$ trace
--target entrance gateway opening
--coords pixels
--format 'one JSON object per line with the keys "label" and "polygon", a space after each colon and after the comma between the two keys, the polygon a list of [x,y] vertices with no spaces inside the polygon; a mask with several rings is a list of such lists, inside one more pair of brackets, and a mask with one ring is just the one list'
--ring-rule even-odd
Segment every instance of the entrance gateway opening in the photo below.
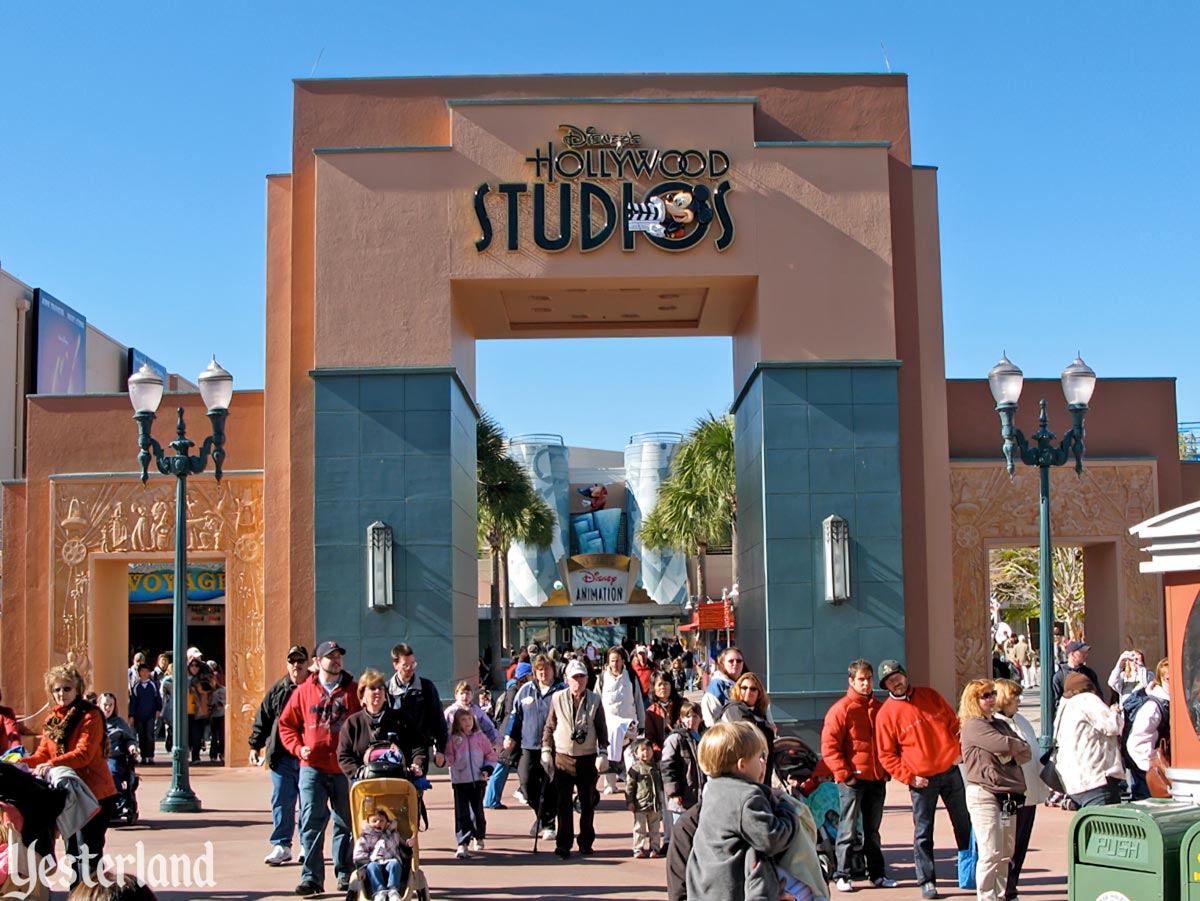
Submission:
{"label": "entrance gateway opening", "polygon": [[[437,79],[297,83],[294,172],[271,180],[269,194],[268,333],[288,336],[267,366],[267,428],[292,440],[266,443],[267,472],[287,474],[277,508],[291,511],[287,522],[268,521],[267,547],[287,544],[289,563],[267,575],[273,590],[286,583],[292,622],[303,623],[311,596],[314,634],[338,638],[353,666],[384,663],[394,642],[407,640],[419,649],[423,675],[445,684],[474,674],[480,645],[480,587],[475,504],[476,342],[532,338],[731,337],[738,514],[738,642],[784,718],[816,719],[845,688],[845,665],[853,658],[910,658],[916,679],[953,680],[954,662],[928,653],[928,626],[950,602],[948,561],[929,549],[951,545],[941,519],[924,516],[948,478],[944,443],[925,453],[945,424],[919,410],[945,405],[940,333],[914,324],[939,315],[935,173],[911,166],[904,78],[849,76],[592,76],[561,79]],[[581,508],[568,461],[557,557],[516,562],[513,582],[550,632],[557,582],[570,587],[572,550],[626,548],[639,574],[625,572],[627,600],[663,581],[636,548],[636,533]],[[364,535],[376,521],[392,528],[394,564],[390,603],[365,604]],[[832,516],[849,524],[836,549],[852,590],[827,596],[823,523]],[[602,385],[603,374],[575,365],[547,376]],[[635,518],[630,451],[623,451],[627,519]],[[500,420],[510,434],[555,431],[551,415],[528,428]],[[549,442],[513,442],[551,461],[558,453]],[[680,608],[687,591],[662,591],[657,605]],[[637,422],[629,434],[661,427]]]}

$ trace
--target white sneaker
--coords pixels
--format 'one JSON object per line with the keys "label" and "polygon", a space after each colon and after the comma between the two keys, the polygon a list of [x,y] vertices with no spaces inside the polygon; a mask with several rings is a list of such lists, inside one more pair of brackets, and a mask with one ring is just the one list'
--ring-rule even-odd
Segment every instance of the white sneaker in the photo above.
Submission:
{"label": "white sneaker", "polygon": [[456,851],[456,858],[461,860],[468,859],[470,855],[469,854],[467,845],[465,844],[459,844]]}
{"label": "white sneaker", "polygon": [[292,850],[290,846],[286,845],[275,845],[270,853],[264,859],[264,863],[270,866],[279,866],[290,862],[292,857]]}
{"label": "white sneaker", "polygon": [[548,827],[541,830],[541,840],[552,840],[556,839],[556,829]]}
{"label": "white sneaker", "polygon": [[877,888],[893,888],[898,886],[898,881],[885,877],[878,877],[872,880],[872,885]]}
{"label": "white sneaker", "polygon": [[389,889],[387,892],[387,901],[402,901],[402,897],[401,893],[397,890],[393,889]]}
{"label": "white sneaker", "polygon": [[852,892],[855,890],[851,880],[848,878],[838,878],[835,883],[836,889],[841,892]]}
{"label": "white sneaker", "polygon": [[603,791],[603,795],[610,795],[614,794],[616,790],[615,790],[614,786],[610,784],[605,787]]}
{"label": "white sneaker", "polygon": [[382,889],[373,894],[373,901],[389,901],[388,896],[388,892],[386,889]]}
{"label": "white sneaker", "polygon": [[475,851],[483,851],[485,846],[483,841],[479,839],[472,839],[470,846],[470,850]]}
{"label": "white sneaker", "polygon": [[528,804],[527,798],[523,792],[519,789],[514,791],[512,796],[514,800],[521,804]]}

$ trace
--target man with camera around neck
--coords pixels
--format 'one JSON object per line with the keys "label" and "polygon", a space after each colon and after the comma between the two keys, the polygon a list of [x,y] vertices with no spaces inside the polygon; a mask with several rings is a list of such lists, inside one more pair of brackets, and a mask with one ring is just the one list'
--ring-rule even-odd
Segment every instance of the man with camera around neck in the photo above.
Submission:
{"label": "man with camera around neck", "polygon": [[587,690],[588,670],[581,661],[573,660],[566,668],[566,687],[553,695],[542,738],[542,765],[554,782],[558,808],[555,852],[560,859],[567,859],[575,839],[572,799],[573,790],[577,790],[580,808],[578,840],[579,853],[592,855],[595,837],[594,815],[597,798],[596,786],[599,773],[608,769],[607,749],[608,734],[604,711],[597,693]]}

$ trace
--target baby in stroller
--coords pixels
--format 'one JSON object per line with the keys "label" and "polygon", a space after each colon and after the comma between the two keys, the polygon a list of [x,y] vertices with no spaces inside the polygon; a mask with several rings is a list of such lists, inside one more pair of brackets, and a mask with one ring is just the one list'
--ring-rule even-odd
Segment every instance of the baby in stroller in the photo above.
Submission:
{"label": "baby in stroller", "polygon": [[133,825],[139,819],[136,792],[141,779],[134,770],[137,757],[137,735],[131,726],[116,713],[116,696],[111,693],[102,693],[98,699],[98,705],[105,718],[106,736],[109,747],[107,762],[117,790],[117,806],[113,818],[115,822]]}
{"label": "baby in stroller", "polygon": [[400,901],[408,878],[410,863],[413,856],[413,839],[400,836],[387,808],[380,805],[369,815],[366,826],[356,842],[352,859],[359,870],[359,878],[366,895],[374,901]]}

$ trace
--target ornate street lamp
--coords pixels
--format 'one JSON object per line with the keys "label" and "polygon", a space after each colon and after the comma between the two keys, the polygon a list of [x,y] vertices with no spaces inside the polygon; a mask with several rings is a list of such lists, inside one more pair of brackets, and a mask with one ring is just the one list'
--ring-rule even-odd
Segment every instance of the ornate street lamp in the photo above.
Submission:
{"label": "ornate street lamp", "polygon": [[1054,621],[1049,472],[1051,467],[1064,465],[1073,455],[1077,474],[1082,472],[1085,447],[1084,420],[1096,381],[1096,373],[1078,357],[1062,372],[1061,383],[1074,424],[1056,448],[1053,443],[1056,435],[1049,431],[1045,399],[1040,400],[1039,430],[1031,437],[1036,444],[1032,446],[1021,431],[1013,426],[1023,382],[1023,372],[1003,354],[1001,360],[989,371],[988,380],[1002,424],[1003,450],[1009,475],[1014,473],[1016,455],[1025,464],[1040,467],[1040,551],[1039,555],[1040,619],[1039,653],[1042,676],[1040,681],[1041,727],[1040,741],[1043,751],[1049,751],[1053,740],[1052,703],[1053,650],[1052,627]]}
{"label": "ornate street lamp", "polygon": [[216,479],[221,480],[225,437],[224,424],[232,397],[233,377],[216,362],[215,358],[198,378],[200,392],[212,425],[212,434],[204,439],[199,454],[192,456],[190,450],[195,444],[187,438],[182,407],[177,408],[177,438],[168,445],[175,453],[169,457],[150,433],[164,390],[163,380],[145,365],[128,380],[129,393],[139,431],[141,479],[145,484],[152,455],[160,473],[177,477],[173,614],[173,666],[176,703],[173,712],[172,785],[160,805],[162,812],[198,812],[202,806],[189,785],[189,748],[187,722],[186,613],[187,569],[187,477],[204,471],[211,455]]}

